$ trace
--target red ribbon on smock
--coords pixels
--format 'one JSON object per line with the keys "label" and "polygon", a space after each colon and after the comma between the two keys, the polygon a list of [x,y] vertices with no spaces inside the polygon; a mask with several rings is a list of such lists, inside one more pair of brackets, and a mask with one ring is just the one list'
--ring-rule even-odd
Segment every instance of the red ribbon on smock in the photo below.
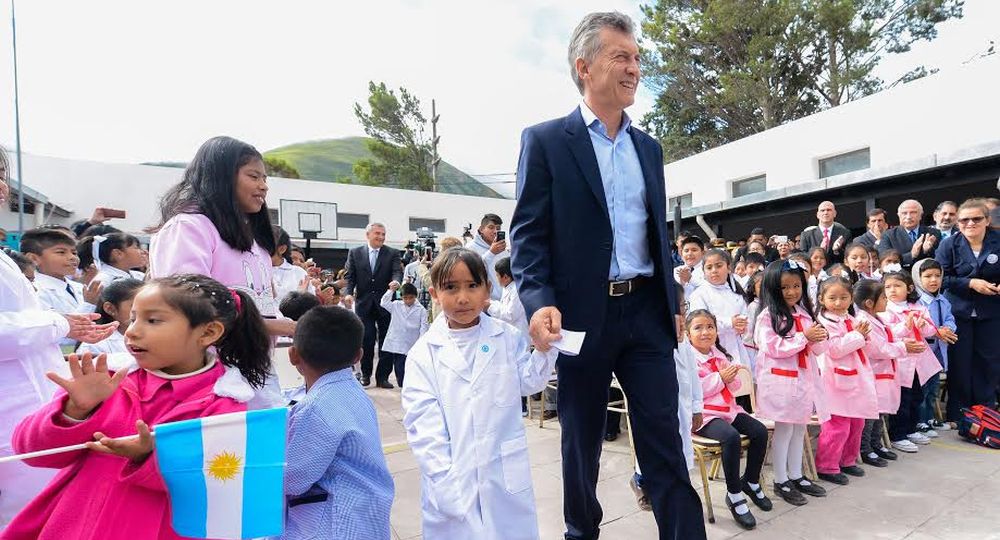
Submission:
{"label": "red ribbon on smock", "polygon": [[[916,324],[916,319],[912,319],[911,326],[913,333],[913,338],[918,342],[922,341],[923,338]],[[918,310],[903,310],[905,315],[916,314],[922,319],[922,313]]]}
{"label": "red ribbon on smock", "polygon": [[[723,398],[726,403],[731,403],[733,400],[733,396],[731,392],[728,388],[724,382],[721,392]],[[721,359],[712,357],[714,358],[707,359],[712,371],[716,373],[719,373],[718,363]]]}
{"label": "red ribbon on smock", "polygon": [[[891,330],[887,324],[885,328],[887,334],[888,342],[893,344],[895,341],[893,334]],[[892,357],[891,362],[891,366],[894,374],[897,369],[896,363],[896,359]]]}
{"label": "red ribbon on smock", "polygon": [[[806,348],[798,352],[798,367],[801,369],[805,369],[808,367],[807,360],[807,355]],[[804,329],[803,325],[801,321],[801,317],[797,315],[793,315],[794,322],[796,331],[804,334]]]}
{"label": "red ribbon on smock", "polygon": [[[861,361],[862,365],[866,365],[867,361],[866,357],[862,349],[857,349],[857,353]],[[849,332],[853,331],[853,325],[851,319],[845,319],[845,324],[848,331]]]}

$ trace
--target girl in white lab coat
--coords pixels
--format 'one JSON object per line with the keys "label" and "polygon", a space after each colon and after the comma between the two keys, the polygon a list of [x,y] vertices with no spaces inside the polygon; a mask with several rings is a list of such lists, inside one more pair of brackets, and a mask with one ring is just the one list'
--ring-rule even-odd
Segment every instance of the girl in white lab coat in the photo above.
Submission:
{"label": "girl in white lab coat", "polygon": [[80,267],[85,268],[92,264],[97,268],[97,273],[93,279],[99,282],[105,287],[115,281],[123,279],[134,279],[143,280],[144,276],[142,272],[131,269],[147,266],[148,258],[138,238],[124,232],[114,232],[104,235],[97,235],[85,237],[77,245],[77,252],[80,258]]}
{"label": "girl in white lab coat", "polygon": [[422,472],[423,538],[434,539],[520,540],[539,538],[525,431],[520,409],[520,397],[542,391],[558,357],[557,350],[529,352],[527,337],[511,326],[481,314],[490,296],[488,274],[480,256],[466,248],[453,248],[441,253],[431,269],[431,294],[443,311],[407,354],[407,373],[402,390],[403,422],[410,447]]}
{"label": "girl in white lab coat", "polygon": [[[391,357],[397,383],[402,388],[404,379],[406,355],[421,335],[427,332],[429,326],[427,310],[417,300],[417,289],[412,283],[406,283],[401,286],[394,281],[381,299],[380,306],[391,314],[391,321],[383,343],[379,350],[379,354]],[[393,300],[394,293],[401,288],[401,300]]]}
{"label": "girl in white lab coat", "polygon": [[689,295],[689,311],[704,309],[713,314],[718,320],[718,336],[723,348],[731,354],[734,362],[753,369],[753,358],[744,345],[743,338],[749,328],[749,313],[744,290],[731,274],[732,260],[728,252],[720,249],[712,249],[704,256],[703,263],[705,283]]}

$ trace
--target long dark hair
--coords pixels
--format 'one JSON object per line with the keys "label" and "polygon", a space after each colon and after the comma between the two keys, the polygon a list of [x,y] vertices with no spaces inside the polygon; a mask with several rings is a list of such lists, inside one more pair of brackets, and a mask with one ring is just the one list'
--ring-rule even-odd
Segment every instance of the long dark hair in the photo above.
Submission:
{"label": "long dark hair", "polygon": [[272,225],[275,240],[274,247],[270,254],[273,255],[277,254],[278,249],[283,246],[287,248],[281,256],[286,262],[291,263],[291,254],[293,246],[291,242],[289,234],[281,227],[277,225]]}
{"label": "long dark hair", "polygon": [[[141,246],[139,239],[129,234],[120,232],[116,232],[105,235],[104,240],[99,244],[98,251],[98,255],[102,263],[112,265],[111,256],[114,249],[124,250],[129,247],[134,246]],[[95,262],[92,249],[96,236],[85,236],[77,244],[77,254],[80,261],[79,268],[86,268]]]}
{"label": "long dark hair", "polygon": [[223,240],[232,248],[244,252],[251,251],[254,241],[270,254],[274,249],[275,241],[266,202],[255,214],[246,214],[240,209],[236,200],[234,187],[240,168],[254,160],[263,160],[262,155],[253,146],[230,137],[220,136],[209,139],[203,144],[185,170],[182,181],[171,188],[160,201],[161,222],[146,232],[154,233],[176,215],[186,213],[200,213],[205,215],[215,226]]}
{"label": "long dark hair", "polygon": [[[96,310],[100,317],[96,324],[107,324],[117,320],[104,309],[105,302],[110,303],[116,307],[116,309],[120,307],[121,303],[133,299],[139,290],[143,287],[143,282],[139,280],[131,278],[126,278],[113,281],[103,288]],[[125,331],[121,327],[118,331]]]}
{"label": "long dark hair", "polygon": [[767,309],[770,317],[773,331],[786,338],[794,328],[794,316],[793,311],[786,303],[783,297],[781,287],[781,277],[785,274],[791,274],[797,276],[801,283],[801,296],[799,302],[815,322],[814,311],[808,292],[808,282],[804,270],[790,265],[787,261],[777,260],[768,265],[765,271],[761,288],[761,301],[762,309]]}
{"label": "long dark hair", "polygon": [[867,312],[865,302],[869,300],[873,302],[873,306],[877,304],[884,292],[884,286],[882,282],[876,280],[864,279],[855,284],[853,294],[853,301],[858,307]]}
{"label": "long dark hair", "polygon": [[[223,335],[215,344],[220,362],[228,366],[236,367],[253,387],[262,388],[270,370],[270,340],[263,320],[251,296],[239,290],[229,289],[214,279],[198,274],[179,274],[150,281],[147,286],[159,287],[167,304],[181,312],[188,320],[191,327],[215,321],[222,323],[225,329]],[[238,295],[239,301],[235,301],[234,294]]]}
{"label": "long dark hair", "polygon": [[[685,328],[689,329],[694,319],[700,317],[709,318],[718,330],[718,321],[714,314],[705,309],[696,309],[688,314],[685,320]],[[722,346],[717,332],[715,347],[726,357],[727,361],[732,362],[733,359],[729,352]]]}

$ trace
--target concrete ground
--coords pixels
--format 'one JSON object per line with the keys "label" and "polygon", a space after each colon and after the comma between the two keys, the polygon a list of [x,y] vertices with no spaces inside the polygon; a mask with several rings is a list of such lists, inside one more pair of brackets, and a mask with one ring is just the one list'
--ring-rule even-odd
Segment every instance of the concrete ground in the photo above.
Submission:
{"label": "concrete ground", "polygon": [[[1000,494],[1000,451],[986,449],[960,440],[954,431],[945,433],[917,454],[903,454],[885,470],[866,466],[867,475],[844,487],[823,483],[829,493],[825,499],[812,499],[804,507],[794,507],[772,496],[774,508],[770,513],[753,509],[759,525],[755,531],[743,531],[733,521],[724,502],[725,490],[722,478],[709,483],[717,523],[705,523],[709,539],[747,538],[828,539],[986,540],[1000,538],[1000,513],[996,509]],[[378,412],[388,465],[396,483],[396,496],[391,517],[394,540],[421,539],[420,472],[407,447],[398,390],[368,389]],[[657,530],[652,513],[640,511],[626,482],[632,472],[632,459],[626,431],[616,442],[604,444],[598,493],[604,512],[601,540],[656,539]],[[535,420],[526,425],[541,539],[561,539],[563,534],[559,422],[549,420],[541,430]],[[283,386],[294,384],[295,372],[277,362]],[[700,494],[703,490],[697,468],[690,478]],[[765,469],[765,490],[771,497],[769,464]]]}

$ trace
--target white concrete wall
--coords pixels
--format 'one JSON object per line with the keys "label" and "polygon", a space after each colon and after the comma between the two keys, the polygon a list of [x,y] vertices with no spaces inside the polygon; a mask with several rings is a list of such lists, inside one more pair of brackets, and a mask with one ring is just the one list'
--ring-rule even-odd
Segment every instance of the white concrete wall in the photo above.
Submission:
{"label": "white concrete wall", "polygon": [[[48,222],[66,224],[89,217],[96,206],[127,209],[127,219],[108,222],[126,231],[137,232],[158,222],[157,204],[163,193],[181,179],[182,169],[138,165],[91,162],[29,155],[23,156],[26,185],[48,197],[51,201],[73,212],[70,218],[53,218]],[[388,241],[393,244],[403,244],[415,236],[408,228],[410,217],[446,219],[446,235],[461,236],[465,224],[472,223],[475,229],[485,212],[498,214],[508,225],[516,201],[510,200],[349,185],[314,181],[271,178],[269,182],[268,204],[270,208],[280,208],[280,199],[289,199],[337,203],[339,213],[370,214],[370,220],[386,224]],[[364,240],[364,230],[340,228],[338,243],[359,244]],[[0,227],[10,230],[17,229],[17,216],[4,205],[0,212]],[[34,222],[32,216],[26,216],[25,222],[28,227]],[[324,242],[314,242],[318,246],[330,245]]]}
{"label": "white concrete wall", "polygon": [[994,55],[923,78],[766,131],[666,165],[665,172],[669,197],[692,193],[694,207],[717,203],[730,198],[731,181],[766,174],[767,191],[818,180],[819,176],[818,160],[868,146],[871,152],[871,170],[891,169],[903,163],[919,161],[934,165],[938,156],[954,154],[970,147],[1000,141],[1000,103],[997,99],[997,85],[1000,81],[1000,55]]}

